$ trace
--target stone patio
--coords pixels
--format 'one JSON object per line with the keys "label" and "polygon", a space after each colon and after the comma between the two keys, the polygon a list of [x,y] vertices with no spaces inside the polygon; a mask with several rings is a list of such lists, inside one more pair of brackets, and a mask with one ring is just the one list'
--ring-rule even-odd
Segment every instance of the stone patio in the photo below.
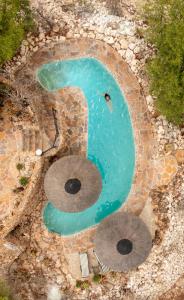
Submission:
{"label": "stone patio", "polygon": [[[102,42],[89,39],[70,39],[65,42],[54,45],[54,47],[50,48],[48,47],[41,50],[34,54],[30,61],[21,72],[23,74],[34,84],[36,71],[42,64],[50,62],[64,59],[84,57],[93,57],[104,63],[114,76],[121,87],[128,105],[131,117],[136,148],[136,165],[134,179],[130,193],[124,209],[131,211],[137,214],[141,212],[147,199],[150,190],[153,185],[153,152],[154,140],[152,128],[149,119],[145,99],[141,96],[140,87],[136,79],[130,71],[127,65],[113,48]],[[71,89],[64,88],[65,94],[63,98],[66,102],[71,96]],[[85,124],[85,133],[87,128]],[[66,90],[68,95],[66,97]],[[57,93],[55,96],[58,98]]]}
{"label": "stone patio", "polygon": [[158,160],[157,161],[155,167],[155,177],[157,178],[156,185],[159,186],[167,186],[172,179],[176,174],[178,169],[178,165],[177,161],[175,157],[171,155],[167,155],[167,156],[162,157]]}
{"label": "stone patio", "polygon": [[[136,151],[136,164],[133,184],[127,200],[121,210],[130,211],[136,214],[140,214],[148,198],[149,193],[154,184],[154,162],[153,157],[154,137],[148,114],[145,100],[140,91],[140,87],[136,79],[130,71],[128,66],[114,49],[103,42],[90,39],[70,39],[65,42],[54,45],[52,48],[46,47],[35,53],[31,59],[21,71],[17,75],[17,80],[20,86],[23,82],[26,87],[31,81],[32,87],[37,86],[36,77],[36,71],[42,64],[58,60],[81,57],[93,57],[98,59],[106,65],[116,79],[124,93],[129,109],[133,128]],[[45,94],[46,99],[50,100],[50,107],[55,107],[58,112],[58,119],[60,131],[60,144],[56,152],[58,158],[67,154],[80,154],[84,155],[86,151],[87,133],[87,107],[81,92],[73,88],[66,88],[58,92],[50,93],[41,90],[37,88],[38,94],[33,91],[33,100],[34,106],[39,103],[39,110],[37,109],[37,115],[40,115],[40,126],[45,132],[49,132],[49,125],[45,123],[41,108],[45,106],[44,111],[47,111],[48,103],[42,103]],[[74,236],[63,238],[63,249],[65,253],[84,252],[92,247],[95,228],[91,228]],[[59,100],[62,96],[62,102]]]}
{"label": "stone patio", "polygon": [[[49,138],[43,149],[50,146],[54,137],[54,126],[51,113],[52,108],[56,109],[57,115],[58,126],[60,133],[58,141],[57,148],[48,153],[48,157],[55,156],[58,158],[70,154],[76,154],[85,155],[87,144],[87,106],[84,98],[79,89],[73,88],[66,88],[50,94],[39,87],[35,76],[37,68],[44,63],[57,60],[84,56],[97,58],[104,63],[114,76],[124,92],[129,109],[133,127],[136,150],[136,164],[133,184],[128,198],[122,210],[130,211],[136,214],[140,214],[148,198],[149,193],[154,183],[154,169],[153,152],[154,138],[152,128],[150,123],[145,100],[141,95],[140,88],[135,77],[131,73],[127,65],[113,48],[102,42],[89,39],[85,39],[75,40],[71,39],[63,43],[57,44],[51,48],[47,47],[42,49],[36,53],[21,71],[17,73],[17,84],[24,89],[27,95],[30,89],[31,99],[31,106],[35,113],[37,125],[42,133]],[[74,236],[57,238],[63,250],[59,250],[67,256],[70,254],[89,251],[90,252],[93,247],[95,228],[91,228]],[[95,261],[92,254],[90,260]],[[48,229],[44,228],[45,235]],[[50,164],[46,164],[47,169]],[[48,236],[53,236],[50,232]],[[61,96],[63,101],[60,102]]]}

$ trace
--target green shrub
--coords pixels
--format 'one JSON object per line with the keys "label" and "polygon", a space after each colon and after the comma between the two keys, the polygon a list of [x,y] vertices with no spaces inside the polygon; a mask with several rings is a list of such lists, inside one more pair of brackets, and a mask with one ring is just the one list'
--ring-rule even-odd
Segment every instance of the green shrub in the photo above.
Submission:
{"label": "green shrub", "polygon": [[82,281],[81,280],[77,280],[76,282],[76,286],[77,288],[81,288],[82,284]]}
{"label": "green shrub", "polygon": [[102,275],[100,274],[95,274],[93,277],[93,282],[96,283],[100,283],[102,280]]}
{"label": "green shrub", "polygon": [[27,177],[23,177],[25,176],[21,177],[19,180],[19,182],[22,186],[26,186],[29,182],[29,178]]}
{"label": "green shrub", "polygon": [[23,163],[18,163],[16,166],[17,170],[19,171],[23,169],[25,168],[23,167],[25,167]]}
{"label": "green shrub", "polygon": [[157,108],[162,114],[166,116],[168,120],[173,122],[176,124],[182,124],[184,121],[184,0],[149,0],[146,5],[144,11],[145,18],[148,25],[148,29],[146,34],[148,39],[156,48],[156,54],[149,63],[148,68],[148,72],[150,76],[152,94],[156,96],[157,99],[156,104]]}
{"label": "green shrub", "polygon": [[79,288],[84,289],[88,289],[90,285],[89,281],[85,280],[86,281],[77,280],[76,283],[76,287]]}
{"label": "green shrub", "polygon": [[34,27],[34,23],[33,23],[31,14],[29,6],[29,0],[0,0],[0,66],[7,60],[11,59],[16,52],[21,42],[24,38],[26,33]]}
{"label": "green shrub", "polygon": [[82,285],[82,289],[87,289],[91,286],[90,285],[89,281],[85,280],[87,281],[83,281]]}

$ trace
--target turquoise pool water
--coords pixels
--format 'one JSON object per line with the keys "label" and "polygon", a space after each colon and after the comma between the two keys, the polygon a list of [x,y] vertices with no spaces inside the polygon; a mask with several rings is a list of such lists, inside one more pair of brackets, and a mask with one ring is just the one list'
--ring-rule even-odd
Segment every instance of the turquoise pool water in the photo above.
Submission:
{"label": "turquoise pool water", "polygon": [[[74,234],[98,223],[108,215],[117,210],[125,202],[131,187],[133,177],[135,161],[135,152],[133,135],[130,117],[127,105],[123,95],[116,81],[110,72],[106,69],[104,65],[94,58],[82,58],[78,59],[61,61],[45,64],[37,71],[37,77],[42,87],[49,91],[55,91],[64,87],[72,86],[81,88],[86,98],[88,105],[88,143],[87,156],[97,167],[101,173],[103,185],[102,191],[97,202],[89,208],[79,213],[69,213],[63,212],[57,209],[49,202],[45,208],[43,215],[45,224],[49,230],[64,235]],[[104,93],[108,93],[111,97],[112,112],[110,107],[106,102],[104,98]]]}

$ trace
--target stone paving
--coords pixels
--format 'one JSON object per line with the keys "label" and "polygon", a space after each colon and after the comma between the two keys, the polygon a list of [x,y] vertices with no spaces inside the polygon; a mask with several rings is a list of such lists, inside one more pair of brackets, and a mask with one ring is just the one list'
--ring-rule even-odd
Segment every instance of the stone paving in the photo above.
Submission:
{"label": "stone paving", "polygon": [[[110,47],[104,43],[97,41],[83,39],[79,40],[68,40],[67,42],[56,45],[52,48],[46,48],[35,54],[29,63],[17,75],[17,81],[19,85],[23,84],[26,91],[29,80],[32,86],[29,86],[32,91],[32,107],[36,110],[36,114],[40,128],[53,140],[52,125],[50,130],[50,122],[44,122],[47,118],[47,113],[53,106],[57,111],[58,125],[61,131],[59,145],[54,155],[58,157],[68,154],[80,154],[85,155],[87,138],[87,110],[86,103],[83,96],[80,91],[73,88],[69,88],[53,93],[47,93],[37,88],[35,93],[33,88],[36,84],[35,79],[35,72],[38,67],[45,62],[60,59],[73,57],[90,56],[95,57],[104,63],[113,74],[119,83],[124,92],[129,107],[134,133],[136,148],[136,166],[135,179],[133,183],[131,192],[126,207],[124,208],[140,214],[152,185],[151,176],[153,176],[153,167],[152,152],[153,132],[149,123],[146,108],[146,104],[141,96],[139,86],[136,80],[118,54]],[[82,252],[93,249],[93,237],[95,232],[95,228],[91,229],[81,233],[74,237],[62,238],[57,237],[60,247],[55,239],[54,252],[59,251],[66,255]],[[38,235],[37,230],[33,232],[38,244],[40,241],[42,248],[44,245],[44,240]],[[49,100],[43,104],[39,100],[40,108],[35,109],[39,97]],[[42,232],[42,237],[48,234],[46,227]],[[69,276],[67,268],[64,276]],[[9,237],[13,238],[11,232]],[[52,233],[48,236],[55,236]],[[40,225],[42,220],[37,223]],[[24,259],[24,253],[21,259]],[[72,277],[69,282],[72,283]],[[72,49],[75,48],[75,53]]]}
{"label": "stone paving", "polygon": [[117,80],[121,87],[125,95],[130,113],[133,127],[136,150],[136,164],[134,180],[129,198],[126,204],[126,209],[134,212],[135,213],[140,213],[148,196],[151,187],[153,183],[152,181],[153,173],[153,149],[154,141],[153,132],[150,124],[145,101],[140,92],[140,88],[135,78],[131,73],[127,65],[117,53],[110,47],[106,44],[100,41],[95,41],[91,39],[71,39],[62,43],[54,45],[52,48],[45,48],[34,55],[29,63],[23,70],[23,73],[30,76],[32,71],[32,80],[34,80],[34,75],[36,71],[42,64],[53,61],[71,58],[84,57],[93,57],[98,59],[105,64]]}
{"label": "stone paving", "polygon": [[[98,41],[83,39],[78,40],[73,39],[57,44],[50,48],[44,48],[35,54],[18,75],[19,83],[23,75],[31,81],[33,86],[35,85],[34,80],[35,73],[38,67],[47,62],[74,57],[91,56],[96,58],[103,62],[116,78],[124,92],[128,105],[131,117],[134,133],[136,149],[136,163],[134,179],[128,199],[123,209],[139,214],[142,210],[148,197],[150,190],[153,185],[153,169],[154,165],[153,156],[153,148],[154,140],[152,128],[150,124],[145,101],[140,92],[140,88],[135,78],[131,73],[127,65],[117,53],[105,43]],[[57,157],[63,156],[67,154],[85,154],[87,137],[87,111],[85,101],[78,90],[75,96],[76,89],[70,88],[66,88],[53,94],[47,93],[47,99],[50,96],[54,105],[58,112],[58,118],[62,132],[62,142],[60,147],[58,148]],[[63,248],[65,253],[71,253],[82,252],[93,247],[93,237],[96,229],[90,229],[77,235],[63,239]],[[49,130],[48,125],[45,129]]]}
{"label": "stone paving", "polygon": [[72,87],[68,87],[58,91],[55,94],[56,99],[57,103],[56,108],[58,112],[58,118],[61,123],[60,127],[62,128],[62,135],[63,141],[61,149],[58,151],[62,156],[67,155],[78,154],[86,156],[87,142],[87,121],[88,117],[87,106],[83,93],[77,88]]}
{"label": "stone paving", "polygon": [[178,169],[178,165],[177,161],[175,157],[171,155],[169,155],[167,156],[161,157],[160,159],[156,161],[155,168],[155,177],[157,177],[156,185],[159,186],[167,186],[171,180],[176,174]]}

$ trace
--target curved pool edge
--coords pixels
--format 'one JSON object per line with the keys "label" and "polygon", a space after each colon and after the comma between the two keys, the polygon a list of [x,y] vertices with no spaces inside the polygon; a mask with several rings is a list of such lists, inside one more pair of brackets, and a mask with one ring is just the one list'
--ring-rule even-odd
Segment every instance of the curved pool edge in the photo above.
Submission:
{"label": "curved pool edge", "polygon": [[119,209],[131,211],[136,214],[138,214],[142,211],[152,185],[153,171],[153,162],[151,158],[152,157],[153,137],[151,125],[149,124],[146,104],[144,99],[140,92],[140,87],[135,77],[130,71],[128,66],[117,52],[110,46],[103,42],[90,39],[69,39],[62,43],[56,44],[53,48],[45,47],[34,54],[30,62],[25,68],[24,72],[30,73],[34,80],[36,80],[35,76],[37,68],[46,63],[64,59],[71,59],[84,57],[93,57],[101,61],[111,72],[121,88],[127,102],[133,128],[136,152],[136,163],[133,183],[126,203]]}
{"label": "curved pool edge", "polygon": [[[133,178],[135,162],[135,148],[131,122],[127,104],[120,87],[113,76],[106,67],[98,59],[91,57],[83,57],[79,59],[69,59],[50,63],[42,65],[38,70],[38,79],[42,86],[50,91],[59,91],[64,88],[72,86],[76,86],[82,90],[85,95],[85,100],[88,106],[89,127],[88,134],[88,159],[92,161],[100,171],[103,183],[103,187],[102,192],[95,204],[83,211],[73,214],[57,210],[51,203],[46,206],[44,213],[44,222],[51,231],[56,232],[62,235],[70,235],[79,232],[99,223],[105,218],[120,208],[126,200],[130,190]],[[102,93],[108,88],[111,92],[113,110],[109,111],[105,102]],[[61,98],[60,102],[65,104],[65,98]],[[107,135],[109,141],[107,143]]]}

